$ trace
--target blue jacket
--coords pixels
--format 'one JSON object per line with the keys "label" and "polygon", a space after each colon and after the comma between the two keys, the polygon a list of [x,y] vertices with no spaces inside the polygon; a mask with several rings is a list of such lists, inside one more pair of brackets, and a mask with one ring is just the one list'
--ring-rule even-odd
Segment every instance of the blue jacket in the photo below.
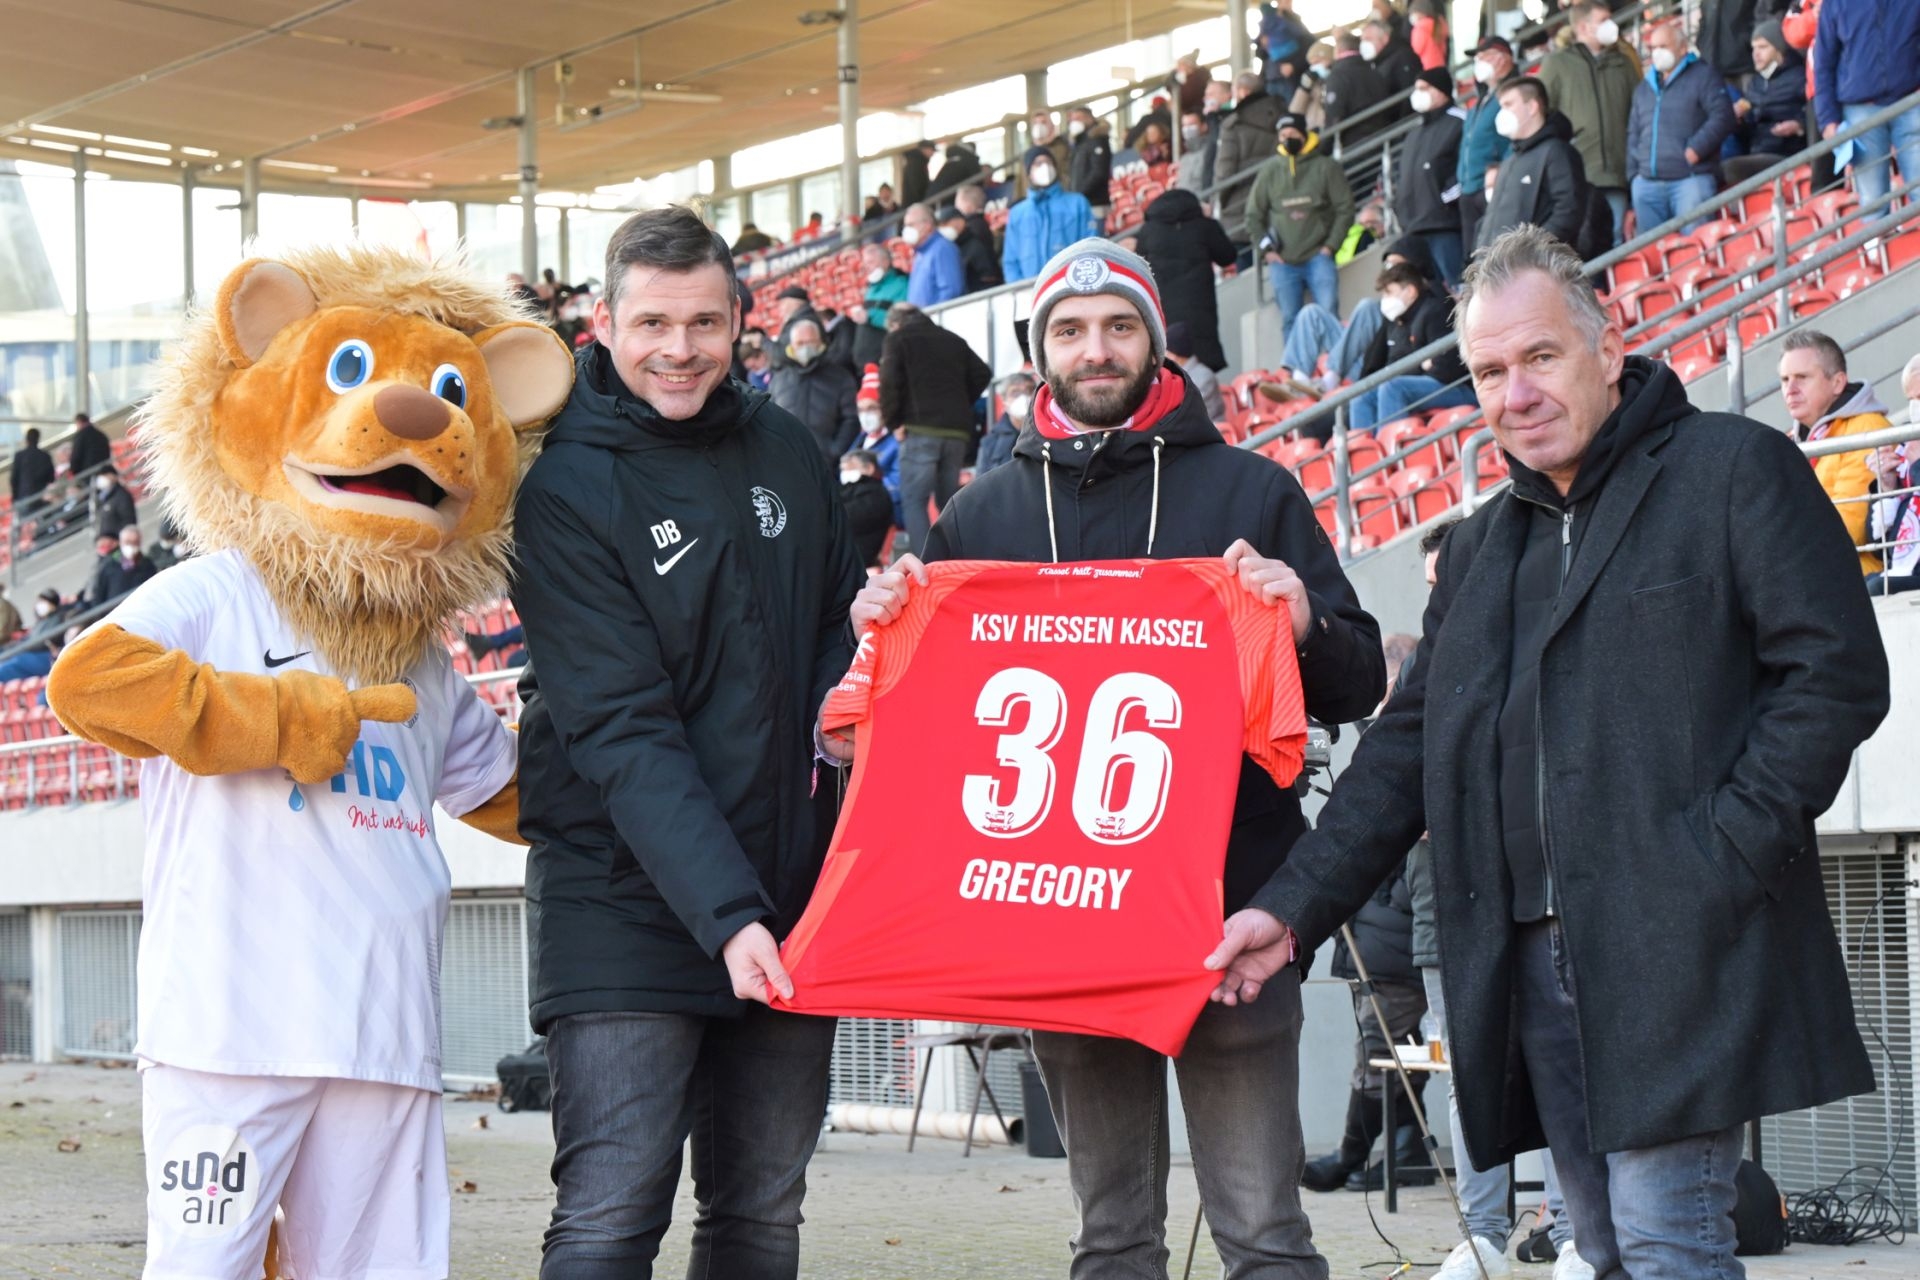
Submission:
{"label": "blue jacket", "polygon": [[910,304],[924,308],[958,298],[965,293],[964,265],[957,246],[936,232],[916,245],[909,281],[907,300]]}
{"label": "blue jacket", "polygon": [[1909,0],[1824,0],[1819,13],[1813,58],[1816,69],[1816,111],[1821,127],[1842,122],[1844,104],[1888,105],[1920,88],[1920,5]]}
{"label": "blue jacket", "polygon": [[[1634,95],[1628,125],[1627,176],[1630,182],[1638,177],[1670,182],[1690,176],[1712,174],[1722,145],[1737,122],[1722,76],[1691,51],[1663,84],[1657,71],[1650,67]],[[1699,161],[1690,165],[1684,153],[1691,147]]]}
{"label": "blue jacket", "polygon": [[1510,141],[1499,135],[1495,127],[1499,106],[1491,86],[1482,86],[1480,101],[1465,112],[1462,137],[1459,148],[1456,176],[1463,194],[1480,193],[1485,189],[1487,169],[1504,161],[1510,150]]}
{"label": "blue jacket", "polygon": [[1012,208],[1004,233],[1003,274],[1008,283],[1032,279],[1057,252],[1085,238],[1101,234],[1087,198],[1056,185],[1030,190],[1027,197]]}

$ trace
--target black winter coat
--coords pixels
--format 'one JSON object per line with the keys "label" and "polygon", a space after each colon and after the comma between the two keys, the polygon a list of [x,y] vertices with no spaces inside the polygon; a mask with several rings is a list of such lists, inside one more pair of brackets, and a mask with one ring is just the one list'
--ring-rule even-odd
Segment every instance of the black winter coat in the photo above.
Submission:
{"label": "black winter coat", "polygon": [[[1385,83],[1373,67],[1356,55],[1347,57],[1337,57],[1324,83],[1322,98],[1326,121],[1325,133],[1330,136],[1340,124],[1385,100],[1389,95]],[[1394,112],[1383,111],[1362,124],[1338,131],[1343,152],[1394,121]],[[1331,136],[1324,139],[1325,148],[1331,153],[1332,141]]]}
{"label": "black winter coat", "polygon": [[77,430],[71,438],[68,456],[69,474],[75,478],[85,478],[87,473],[111,461],[112,453],[111,444],[106,435],[96,426],[90,423]]}
{"label": "black winter coat", "polygon": [[821,702],[851,662],[846,616],[861,577],[836,484],[809,431],[759,392],[725,382],[695,419],[670,423],[625,392],[597,343],[584,350],[573,395],[549,432],[516,500],[514,597],[533,659],[520,687],[526,702],[520,737],[520,832],[531,843],[526,876],[533,1026],[543,1033],[556,1016],[587,1011],[644,1011],[726,1016],[741,1011],[718,951],[736,931],[757,920],[784,935],[809,901],[830,834],[832,785],[814,789],[812,731]]}
{"label": "black winter coat", "polygon": [[775,404],[807,426],[827,463],[837,471],[838,461],[861,434],[857,407],[858,381],[844,366],[823,355],[806,366],[791,362],[773,372],[769,389]]}
{"label": "black winter coat", "polygon": [[931,200],[943,196],[951,197],[951,193],[980,175],[982,166],[977,154],[972,147],[962,143],[954,143],[947,148],[943,165],[938,174],[931,179],[927,191],[927,198]]}
{"label": "black winter coat", "polygon": [[[1047,440],[1030,425],[1019,436],[1012,461],[962,488],[942,512],[929,537],[925,560],[976,559],[1049,562],[1055,538],[1060,561],[1218,556],[1239,538],[1292,566],[1308,586],[1313,604],[1313,627],[1298,659],[1308,715],[1327,724],[1353,721],[1372,712],[1386,688],[1378,625],[1361,606],[1296,479],[1268,459],[1224,443],[1190,382],[1184,403],[1147,432],[1100,432],[1064,440]],[[1225,867],[1224,908],[1236,911],[1281,862],[1306,827],[1294,792],[1277,786],[1259,766],[1244,758]],[[1156,470],[1160,486],[1158,528],[1150,549],[1148,537]],[[1042,487],[1050,469],[1053,492],[1053,540]]]}
{"label": "black winter coat", "polygon": [[[1856,1026],[1845,966],[1823,889],[1813,822],[1833,801],[1855,749],[1888,710],[1888,666],[1850,537],[1805,460],[1785,435],[1746,418],[1697,411],[1666,367],[1628,356],[1617,450],[1548,623],[1540,663],[1540,778],[1561,919],[1574,972],[1593,1150],[1637,1149],[1870,1090],[1874,1077]],[[1497,718],[1509,688],[1512,588],[1532,509],[1509,491],[1486,504],[1445,540],[1412,676],[1359,744],[1311,833],[1254,901],[1314,943],[1339,926],[1430,828],[1440,956],[1466,1145],[1482,1168],[1544,1144],[1510,1009],[1516,932],[1499,802]]]}
{"label": "black winter coat", "polygon": [[[1403,143],[1394,196],[1394,208],[1403,233],[1418,234],[1439,231],[1458,232],[1460,224],[1457,171],[1464,122],[1452,109],[1426,112],[1419,125]],[[1453,200],[1444,198],[1452,190]]]}
{"label": "black winter coat", "polygon": [[1700,56],[1724,78],[1738,78],[1752,71],[1751,42],[1753,38],[1759,0],[1704,0],[1697,39]]}
{"label": "black winter coat", "polygon": [[140,555],[130,565],[119,553],[101,558],[87,590],[86,601],[90,607],[120,599],[156,575],[160,569],[145,554]]}
{"label": "black winter coat", "polygon": [[1213,181],[1220,184],[1240,174],[1244,179],[1215,194],[1217,216],[1231,238],[1245,235],[1245,212],[1257,170],[1277,153],[1277,121],[1286,111],[1286,104],[1278,97],[1257,91],[1241,101],[1220,125],[1214,159]]}
{"label": "black winter coat", "polygon": [[[1371,66],[1386,88],[1388,97],[1405,98],[1411,91],[1423,68],[1419,57],[1405,38],[1396,34],[1376,57]],[[1397,117],[1405,114],[1388,112],[1388,115]]]}
{"label": "black winter coat", "polygon": [[[1417,985],[1423,982],[1414,959],[1413,936],[1415,918],[1404,866],[1381,883],[1348,921],[1371,980]],[[1335,978],[1357,980],[1361,976],[1343,937],[1336,936],[1329,970]]]}
{"label": "black winter coat", "polygon": [[991,371],[961,335],[945,329],[922,315],[907,320],[886,336],[881,359],[881,410],[883,422],[890,430],[909,425],[971,434],[975,425],[975,403],[992,379]]}
{"label": "black winter coat", "polygon": [[1552,110],[1539,130],[1528,138],[1515,141],[1506,160],[1501,163],[1493,196],[1479,226],[1476,248],[1486,246],[1501,233],[1525,222],[1539,226],[1571,247],[1578,247],[1587,216],[1590,192],[1581,159],[1571,142],[1572,127],[1564,115]]}
{"label": "black winter coat", "polygon": [[110,494],[98,501],[95,531],[97,536],[117,538],[123,528],[137,523],[136,507],[132,494],[124,485],[117,484]]}
{"label": "black winter coat", "polygon": [[901,178],[898,199],[899,207],[904,209],[927,200],[930,186],[930,158],[917,147],[911,147],[902,153]]}
{"label": "black winter coat", "polygon": [[[1742,97],[1752,106],[1738,127],[1751,153],[1784,157],[1797,153],[1810,144],[1806,131],[1807,76],[1805,62],[1789,52],[1769,78],[1750,72],[1744,84]],[[1774,136],[1773,125],[1789,122],[1801,125],[1801,132],[1783,136]]]}
{"label": "black winter coat", "polygon": [[964,273],[964,288],[970,294],[1005,283],[999,256],[995,253],[990,233],[983,239],[970,222],[954,242],[961,255]]}
{"label": "black winter coat", "polygon": [[1109,127],[1103,122],[1098,121],[1071,143],[1070,160],[1070,189],[1086,198],[1097,210],[1110,204],[1109,183],[1112,165],[1112,148]]}
{"label": "black winter coat", "polygon": [[[1412,308],[1398,319],[1382,324],[1369,347],[1363,366],[1363,376],[1368,376],[1452,333],[1452,302],[1440,286],[1422,290]],[[1431,358],[1432,368],[1420,371],[1447,384],[1465,377],[1466,370],[1456,348]]]}
{"label": "black winter coat", "polygon": [[893,523],[892,499],[882,480],[874,476],[863,476],[854,482],[841,484],[839,494],[856,554],[863,568],[877,561]]}
{"label": "black winter coat", "polygon": [[1221,223],[1205,215],[1197,196],[1187,190],[1171,189],[1154,199],[1148,206],[1136,240],[1137,252],[1147,261],[1159,290],[1167,323],[1186,322],[1192,339],[1194,357],[1217,372],[1227,364],[1220,340],[1214,268],[1231,266],[1237,257],[1234,247]]}
{"label": "black winter coat", "polygon": [[10,472],[11,499],[16,506],[36,497],[54,481],[56,474],[56,467],[50,454],[44,448],[23,446],[13,455]]}

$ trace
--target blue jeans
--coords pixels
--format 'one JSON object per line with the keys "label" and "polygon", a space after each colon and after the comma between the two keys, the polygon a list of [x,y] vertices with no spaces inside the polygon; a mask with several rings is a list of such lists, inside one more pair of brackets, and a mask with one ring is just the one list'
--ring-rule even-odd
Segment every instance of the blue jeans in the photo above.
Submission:
{"label": "blue jeans", "polygon": [[1462,236],[1459,231],[1434,231],[1420,233],[1420,237],[1426,244],[1433,257],[1436,267],[1449,290],[1458,288],[1465,262]]}
{"label": "blue jeans", "polygon": [[0,683],[17,679],[42,678],[48,675],[53,664],[53,655],[43,647],[18,654],[0,662]]}
{"label": "blue jeans", "polygon": [[1646,1148],[1606,1153],[1592,1152],[1587,1122],[1583,1061],[1575,999],[1577,981],[1558,920],[1519,926],[1514,947],[1515,1017],[1522,1056],[1541,1121],[1553,1153],[1580,1255],[1603,1278],[1631,1275],[1636,1280],[1703,1280],[1745,1276],[1744,1267],[1735,1257],[1734,1178],[1743,1150],[1743,1125]]}
{"label": "blue jeans", "polygon": [[[1712,175],[1692,175],[1681,179],[1661,180],[1638,176],[1632,180],[1631,194],[1632,206],[1636,214],[1638,234],[1643,234],[1673,218],[1687,215],[1714,196],[1716,185]],[[1706,219],[1693,219],[1681,229],[1690,233]]]}
{"label": "blue jeans", "polygon": [[[1509,1166],[1503,1163],[1485,1171],[1474,1168],[1460,1135],[1461,1130],[1452,1072],[1446,1074],[1447,1102],[1451,1130],[1455,1138],[1454,1157],[1456,1188],[1470,1235],[1484,1237],[1504,1246],[1513,1228],[1507,1209]],[[1551,1153],[1542,1152],[1547,1208],[1553,1219],[1549,1233],[1556,1250],[1566,1241],[1573,1239],[1573,1228],[1564,1205]],[[1430,1009],[1441,1022],[1444,1034],[1450,1042],[1452,1033],[1447,1021],[1440,971],[1433,967],[1423,967],[1421,971]]]}
{"label": "blue jeans", "polygon": [[1410,374],[1391,379],[1375,389],[1356,398],[1351,405],[1350,426],[1357,430],[1369,430],[1379,423],[1394,421],[1411,413],[1478,403],[1469,384],[1447,386],[1434,377],[1422,374]]}
{"label": "blue jeans", "polygon": [[1303,376],[1311,376],[1322,354],[1331,356],[1330,367],[1343,381],[1360,378],[1366,354],[1374,336],[1384,322],[1376,296],[1358,302],[1350,320],[1343,326],[1333,311],[1314,302],[1303,305],[1288,330],[1283,355],[1283,366]]}
{"label": "blue jeans", "polygon": [[1304,291],[1311,290],[1314,301],[1338,317],[1339,308],[1337,267],[1331,254],[1318,252],[1304,264],[1297,266],[1282,262],[1267,263],[1269,279],[1279,312],[1283,333],[1291,329],[1295,317],[1302,307]]}
{"label": "blue jeans", "polygon": [[[1864,211],[1870,211],[1874,203],[1885,198],[1892,188],[1888,164],[1890,155],[1897,153],[1900,178],[1903,183],[1920,182],[1920,107],[1915,107],[1857,137],[1853,143],[1852,169],[1858,198]],[[1889,104],[1860,103],[1843,105],[1843,127],[1850,127],[1880,111]]]}
{"label": "blue jeans", "polygon": [[1624,188],[1606,187],[1597,189],[1608,205],[1612,218],[1612,243],[1609,247],[1617,246],[1625,242],[1624,225],[1625,217],[1631,205],[1628,191]]}
{"label": "blue jeans", "polygon": [[[1226,1280],[1327,1280],[1328,1265],[1315,1249],[1298,1190],[1305,1157],[1298,1108],[1298,1052],[1302,1015],[1299,968],[1291,965],[1268,983],[1255,1002],[1235,1008],[1206,1004],[1174,1066],[1189,1133],[1194,1171]],[[1167,1276],[1166,1218],[1169,1165],[1166,1057],[1133,1041],[1045,1031],[1034,1034],[1034,1049],[1068,1156],[1069,1181],[1079,1216],[1069,1273],[1071,1280]]]}
{"label": "blue jeans", "polygon": [[817,1143],[827,1103],[835,1019],[777,1012],[752,1004],[737,1018],[614,1012],[563,1015],[549,1029],[547,1054],[552,1076],[557,1202],[544,1243],[543,1280],[647,1280],[670,1222],[684,1146],[690,1136],[696,1206],[688,1275],[794,1280],[799,1270],[799,1230],[807,1164]]}

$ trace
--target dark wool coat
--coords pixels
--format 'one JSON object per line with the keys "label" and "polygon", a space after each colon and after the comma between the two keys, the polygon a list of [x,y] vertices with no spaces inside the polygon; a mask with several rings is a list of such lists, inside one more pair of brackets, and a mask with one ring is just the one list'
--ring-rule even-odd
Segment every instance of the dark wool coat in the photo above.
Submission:
{"label": "dark wool coat", "polygon": [[[1623,413],[1637,420],[1599,491],[1547,629],[1540,664],[1540,784],[1573,971],[1593,1149],[1609,1152],[1650,1146],[1871,1090],[1874,1077],[1856,1026],[1845,966],[1823,891],[1813,821],[1834,799],[1854,750],[1888,710],[1888,664],[1849,537],[1805,460],[1785,435],[1743,417],[1695,411],[1666,367],[1630,356]],[[1507,491],[1453,531],[1444,545],[1412,676],[1361,741],[1318,821],[1255,901],[1313,944],[1338,928],[1430,827],[1440,956],[1465,1142],[1482,1168],[1544,1144],[1512,1014],[1515,935],[1499,807],[1497,719],[1508,690],[1512,587],[1532,508]]]}
{"label": "dark wool coat", "polygon": [[1195,357],[1216,373],[1228,365],[1220,340],[1214,268],[1232,266],[1237,254],[1222,224],[1205,214],[1195,194],[1174,188],[1161,195],[1149,205],[1136,240],[1138,253],[1147,261],[1159,290],[1166,323],[1185,322],[1193,339]]}

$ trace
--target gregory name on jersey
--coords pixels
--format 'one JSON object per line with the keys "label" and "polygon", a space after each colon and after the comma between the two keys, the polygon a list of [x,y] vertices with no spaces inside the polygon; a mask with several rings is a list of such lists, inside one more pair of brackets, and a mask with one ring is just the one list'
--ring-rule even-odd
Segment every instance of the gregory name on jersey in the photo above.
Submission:
{"label": "gregory name on jersey", "polygon": [[1208,649],[1204,636],[1205,620],[1193,619],[1091,615],[1019,614],[976,613],[971,616],[971,641],[980,642],[1062,644],[1129,645],[1170,648]]}
{"label": "gregory name on jersey", "polygon": [[958,891],[963,899],[1093,910],[1120,910],[1123,891],[1133,874],[1132,868],[1057,866],[1047,863],[975,858],[965,863]]}

